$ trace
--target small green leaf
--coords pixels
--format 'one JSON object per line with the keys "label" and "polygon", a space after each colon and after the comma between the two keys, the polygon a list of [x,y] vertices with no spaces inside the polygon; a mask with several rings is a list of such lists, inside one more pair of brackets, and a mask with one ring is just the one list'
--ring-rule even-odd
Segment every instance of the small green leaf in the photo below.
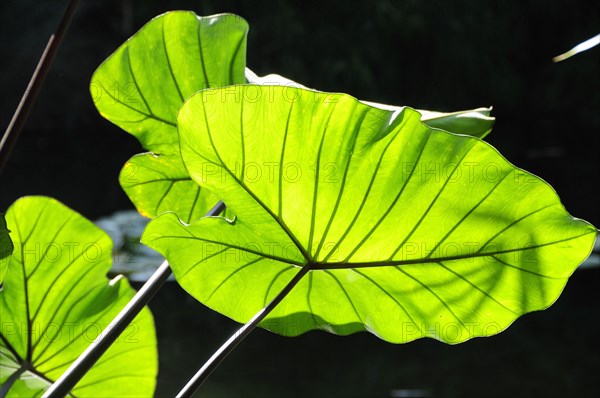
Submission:
{"label": "small green leaf", "polygon": [[[7,220],[15,247],[0,295],[0,383],[9,385],[8,397],[40,396],[100,334],[135,293],[124,278],[118,277],[110,281],[105,277],[110,268],[112,243],[107,235],[82,216],[53,199],[44,197],[25,197],[15,202],[7,211]],[[72,391],[74,397],[126,397],[153,396],[157,371],[157,349],[152,314],[145,308]],[[7,381],[15,379],[11,387]]]}
{"label": "small green leaf", "polygon": [[2,283],[7,270],[9,258],[13,251],[13,245],[9,235],[9,231],[7,227],[4,214],[0,212],[0,284]]}
{"label": "small green leaf", "polygon": [[217,217],[204,218],[188,226],[170,212],[150,222],[141,240],[167,257],[179,283],[202,303],[240,322],[245,322],[265,306],[303,267],[309,271],[260,326],[291,337],[316,328],[343,335],[367,330],[390,342],[405,342],[428,336],[450,343],[459,343],[473,337],[493,335],[507,328],[519,315],[549,307],[561,293],[570,274],[589,255],[597,229],[567,213],[553,189],[542,180],[509,164],[493,147],[479,139],[427,127],[420,120],[421,115],[408,107],[398,112],[371,107],[347,95],[324,93],[289,87],[252,85],[202,91],[187,100],[178,116],[182,158],[193,180],[217,194],[238,217],[232,221]]}
{"label": "small green leaf", "polygon": [[218,200],[209,192],[202,191],[189,178],[179,157],[179,147],[176,123],[176,115],[184,100],[199,90],[245,82],[246,37],[248,30],[247,22],[237,15],[225,14],[201,17],[190,11],[172,11],[154,18],[118,49],[97,69],[92,78],[90,90],[100,114],[136,137],[145,148],[154,153],[138,155],[128,161],[120,175],[120,183],[140,213],[150,217],[155,216],[165,209],[176,211],[183,219],[190,220],[207,212]]}
{"label": "small green leaf", "polygon": [[167,211],[174,211],[185,221],[189,223],[200,218],[220,200],[207,189],[202,188],[191,180],[182,162],[179,154],[158,156],[151,153],[143,153],[132,157],[125,165],[121,172],[120,181],[122,186],[135,203],[138,210],[143,216],[150,218]]}

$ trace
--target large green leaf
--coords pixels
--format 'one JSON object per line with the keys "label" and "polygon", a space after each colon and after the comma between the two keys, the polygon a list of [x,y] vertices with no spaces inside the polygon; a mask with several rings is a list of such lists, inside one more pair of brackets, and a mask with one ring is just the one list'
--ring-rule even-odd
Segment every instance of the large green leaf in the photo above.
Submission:
{"label": "large green leaf", "polygon": [[7,227],[4,214],[0,212],[0,285],[4,279],[7,270],[9,257],[13,251],[13,245],[9,235],[9,231]]}
{"label": "large green leaf", "polygon": [[177,112],[186,98],[199,90],[245,82],[246,39],[248,28],[246,21],[237,15],[225,14],[201,17],[190,11],[174,11],[160,15],[149,22],[110,56],[94,73],[91,83],[91,91],[97,108],[103,116],[136,137],[145,148],[153,153],[140,154],[129,160],[120,175],[120,183],[140,213],[152,217],[166,210],[177,211],[183,219],[190,220],[204,214],[218,201],[217,197],[199,187],[191,181],[180,159],[176,119]]}
{"label": "large green leaf", "polygon": [[176,214],[167,213],[150,222],[141,240],[167,257],[179,283],[199,301],[239,322],[247,322],[303,268],[308,273],[260,325],[290,337],[317,328],[342,335],[367,330],[390,342],[405,342],[428,336],[450,343],[498,333],[524,313],[548,307],[557,299],[572,271],[589,255],[597,229],[569,215],[550,186],[540,179],[511,165],[490,145],[476,138],[432,129],[421,123],[419,113],[407,108],[397,112],[371,107],[345,94],[320,93],[287,87],[237,86],[237,96],[229,89],[204,90],[187,100],[178,116],[182,157],[192,179],[219,195],[238,217],[233,221],[218,217],[204,218],[190,225],[180,222]]}
{"label": "large green leaf", "polygon": [[[7,397],[38,396],[54,382],[102,331],[133,296],[134,292],[125,278],[118,277],[110,281],[105,277],[110,268],[112,243],[107,235],[82,216],[53,199],[44,197],[26,197],[15,202],[7,211],[7,221],[15,247],[0,295],[0,384],[11,385]],[[157,370],[157,355],[156,340],[152,315],[148,309],[144,309],[72,391],[75,397],[136,397],[153,395]]]}

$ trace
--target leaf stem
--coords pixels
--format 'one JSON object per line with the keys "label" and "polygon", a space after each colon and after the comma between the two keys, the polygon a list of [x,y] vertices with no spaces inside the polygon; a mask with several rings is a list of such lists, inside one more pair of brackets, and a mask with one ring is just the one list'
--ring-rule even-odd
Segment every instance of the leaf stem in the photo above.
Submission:
{"label": "leaf stem", "polygon": [[[62,398],[67,395],[70,391],[92,367],[148,303],[157,292],[172,273],[168,262],[164,261],[149,279],[136,294],[103,331],[99,339],[93,342],[71,365],[51,387],[46,392],[42,398]],[[220,200],[205,216],[215,216],[221,213],[225,206]]]}
{"label": "leaf stem", "polygon": [[292,279],[277,295],[277,296],[262,309],[249,321],[239,329],[214,353],[188,382],[175,398],[190,398],[202,384],[217,367],[250,332],[284,299],[297,284],[311,269],[309,265],[304,265]]}
{"label": "leaf stem", "polygon": [[27,87],[9,124],[0,142],[0,173],[1,173],[17,141],[23,127],[33,106],[57,51],[68,28],[75,12],[79,0],[70,0],[60,23],[55,32],[51,35]]}

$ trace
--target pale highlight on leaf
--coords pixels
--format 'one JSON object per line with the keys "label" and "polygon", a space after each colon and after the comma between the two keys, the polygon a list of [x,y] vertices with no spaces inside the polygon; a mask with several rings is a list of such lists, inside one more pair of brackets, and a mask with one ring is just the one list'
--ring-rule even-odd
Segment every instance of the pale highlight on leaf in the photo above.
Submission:
{"label": "pale highlight on leaf", "polygon": [[599,34],[592,37],[577,45],[568,51],[564,53],[557,56],[553,57],[553,62],[560,62],[572,57],[580,53],[588,50],[600,44],[600,34]]}
{"label": "pale highlight on leaf", "polygon": [[[15,247],[0,295],[0,384],[9,384],[7,380],[17,377],[8,392],[8,397],[29,396],[40,396],[100,334],[132,297],[135,292],[124,278],[119,277],[109,281],[105,276],[110,268],[112,243],[106,234],[80,215],[53,199],[44,197],[25,197],[15,202],[8,210],[7,221]],[[144,309],[72,391],[74,397],[128,397],[153,396],[158,366],[156,339],[152,315],[148,309]]]}
{"label": "pale highlight on leaf", "polygon": [[[438,128],[452,133],[468,135],[484,139],[491,131],[495,122],[495,117],[491,116],[492,107],[481,107],[475,109],[450,112],[441,112],[425,110],[416,110],[422,115],[421,121],[430,127]],[[270,74],[262,77],[258,76],[248,68],[246,68],[246,79],[248,83],[263,85],[279,85],[306,89],[317,91],[306,87],[285,77],[275,74]],[[378,108],[391,111],[399,114],[404,108],[403,106],[390,105],[361,100],[362,103]]]}

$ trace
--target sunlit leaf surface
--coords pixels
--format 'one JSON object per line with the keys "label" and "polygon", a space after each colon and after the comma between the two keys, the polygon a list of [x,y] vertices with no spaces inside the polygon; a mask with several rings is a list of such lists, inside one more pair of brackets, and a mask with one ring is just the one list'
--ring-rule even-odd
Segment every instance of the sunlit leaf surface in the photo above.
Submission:
{"label": "sunlit leaf surface", "polygon": [[246,21],[239,16],[228,14],[200,17],[190,11],[174,11],[160,15],[148,23],[111,55],[94,73],[91,84],[91,93],[97,108],[104,117],[136,137],[146,150],[153,152],[135,156],[126,163],[120,175],[120,183],[140,213],[152,217],[167,210],[175,211],[186,221],[196,220],[216,204],[219,199],[207,190],[202,190],[191,181],[180,159],[176,119],[177,113],[186,98],[199,90],[245,82],[246,37],[248,29]]}
{"label": "sunlit leaf surface", "polygon": [[195,182],[215,192],[238,217],[233,221],[218,217],[204,218],[190,225],[180,222],[176,214],[167,213],[150,222],[141,241],[162,253],[169,261],[180,285],[204,304],[240,322],[246,322],[267,303],[303,268],[310,270],[261,325],[268,329],[291,337],[316,328],[343,335],[367,330],[390,342],[405,342],[429,336],[451,344],[500,332],[522,314],[546,308],[558,298],[573,270],[589,255],[597,229],[567,213],[553,189],[542,180],[509,164],[492,146],[476,138],[432,129],[420,122],[420,114],[408,108],[396,112],[369,106],[347,95],[324,93],[289,87],[248,85],[225,89],[206,90],[188,99],[178,117],[182,155],[186,167]]}
{"label": "sunlit leaf surface", "polygon": [[[0,294],[0,386],[10,387],[7,397],[40,396],[100,334],[115,316],[136,293],[121,276],[109,281],[106,276],[110,267],[112,242],[107,235],[82,216],[53,199],[44,197],[26,197],[15,202],[7,211],[7,221],[15,247]],[[155,332],[152,316],[148,309],[144,309],[71,392],[75,397],[150,397],[154,392],[158,364]]]}

